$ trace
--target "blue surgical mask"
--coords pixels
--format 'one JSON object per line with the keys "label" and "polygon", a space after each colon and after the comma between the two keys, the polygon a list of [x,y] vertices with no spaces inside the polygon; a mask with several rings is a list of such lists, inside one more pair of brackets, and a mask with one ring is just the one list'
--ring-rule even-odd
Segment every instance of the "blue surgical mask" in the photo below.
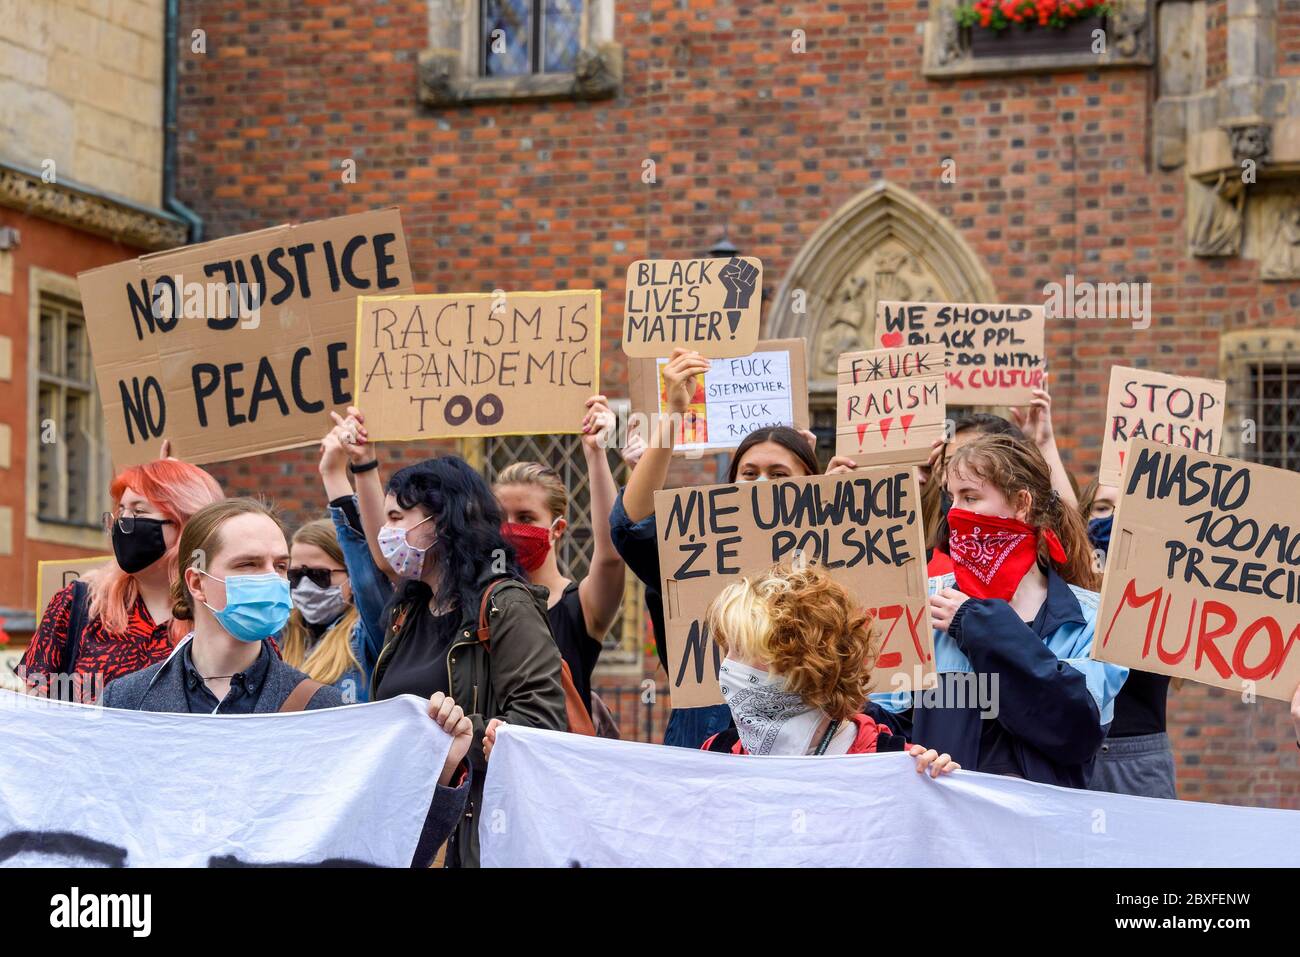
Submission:
{"label": "blue surgical mask", "polygon": [[230,634],[239,640],[251,643],[261,641],[280,632],[288,620],[292,605],[289,585],[286,579],[275,573],[248,575],[233,575],[221,580],[202,571],[205,576],[226,583],[226,605],[220,612],[203,602],[213,613],[219,624]]}
{"label": "blue surgical mask", "polygon": [[1114,514],[1103,517],[1093,518],[1088,522],[1088,536],[1092,545],[1104,553],[1108,552]]}

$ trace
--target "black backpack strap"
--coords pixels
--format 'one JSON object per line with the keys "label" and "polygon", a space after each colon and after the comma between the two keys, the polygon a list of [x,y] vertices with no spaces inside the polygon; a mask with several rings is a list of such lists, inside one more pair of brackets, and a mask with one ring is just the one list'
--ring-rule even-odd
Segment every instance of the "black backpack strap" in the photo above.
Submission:
{"label": "black backpack strap", "polygon": [[79,578],[73,581],[72,586],[71,604],[61,666],[62,674],[71,675],[79,654],[82,633],[87,623],[89,599],[89,588],[83,580]]}

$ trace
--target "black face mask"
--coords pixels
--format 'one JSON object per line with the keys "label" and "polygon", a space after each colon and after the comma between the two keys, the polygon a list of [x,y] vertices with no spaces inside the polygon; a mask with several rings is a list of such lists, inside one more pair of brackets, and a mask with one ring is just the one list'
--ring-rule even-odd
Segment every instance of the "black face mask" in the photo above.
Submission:
{"label": "black face mask", "polygon": [[129,574],[134,574],[150,566],[164,555],[167,547],[163,535],[163,520],[136,517],[133,530],[130,534],[124,533],[119,524],[115,522],[112,529],[112,541],[115,557],[120,568]]}

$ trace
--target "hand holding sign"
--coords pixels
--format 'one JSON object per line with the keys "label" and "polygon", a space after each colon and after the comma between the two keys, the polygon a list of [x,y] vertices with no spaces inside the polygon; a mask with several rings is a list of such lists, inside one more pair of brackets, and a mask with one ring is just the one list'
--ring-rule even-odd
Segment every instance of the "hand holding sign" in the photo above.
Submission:
{"label": "hand holding sign", "polygon": [[929,598],[929,608],[932,625],[936,630],[946,633],[958,609],[970,597],[955,588],[944,588]]}
{"label": "hand holding sign", "polygon": [[586,449],[597,452],[603,451],[608,445],[608,435],[617,423],[617,419],[607,403],[607,398],[603,395],[596,395],[586,401],[587,411],[582,422],[582,443]]}
{"label": "hand holding sign", "polygon": [[680,415],[686,415],[692,403],[696,401],[696,396],[701,387],[700,377],[710,369],[710,361],[694,351],[679,348],[674,350],[673,354],[663,371],[663,376],[666,388],[666,403],[670,412]]}
{"label": "hand holding sign", "polygon": [[[1053,441],[1054,435],[1051,419],[1051,403],[1050,394],[1044,389],[1033,389],[1030,405],[1023,408],[1013,407],[1009,409],[1012,421],[1033,442],[1040,447]],[[1046,375],[1043,381],[1046,385]]]}
{"label": "hand holding sign", "polygon": [[339,443],[353,465],[363,465],[375,458],[374,447],[369,444],[368,432],[364,424],[364,416],[356,406],[349,406],[346,420],[331,409],[330,414],[336,424],[333,431]]}

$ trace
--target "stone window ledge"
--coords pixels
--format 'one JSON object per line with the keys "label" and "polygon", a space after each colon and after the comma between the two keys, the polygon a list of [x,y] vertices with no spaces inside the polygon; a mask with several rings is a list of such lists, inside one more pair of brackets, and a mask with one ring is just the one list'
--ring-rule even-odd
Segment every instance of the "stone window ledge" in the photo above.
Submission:
{"label": "stone window ledge", "polygon": [[1113,10],[1106,22],[1106,51],[1101,54],[1072,52],[976,58],[972,55],[969,32],[960,28],[955,19],[956,0],[935,0],[925,27],[923,74],[930,80],[995,75],[1047,73],[1114,68],[1146,67],[1153,64],[1153,0],[1111,0]]}
{"label": "stone window ledge", "polygon": [[489,103],[550,100],[599,100],[617,96],[622,83],[622,48],[620,44],[609,42],[579,51],[575,72],[560,74],[533,74],[505,77],[484,77],[468,74],[461,50],[427,49],[419,57],[419,100],[426,107],[440,108]]}

